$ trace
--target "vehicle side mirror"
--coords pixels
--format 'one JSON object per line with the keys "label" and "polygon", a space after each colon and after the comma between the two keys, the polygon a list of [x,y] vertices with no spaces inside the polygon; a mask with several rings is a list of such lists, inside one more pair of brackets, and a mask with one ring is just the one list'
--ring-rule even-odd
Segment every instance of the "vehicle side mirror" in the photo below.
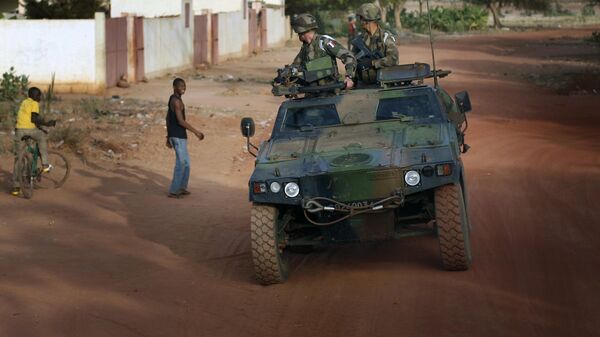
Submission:
{"label": "vehicle side mirror", "polygon": [[461,112],[464,113],[471,111],[472,109],[469,95],[467,91],[462,91],[464,92],[460,92],[455,95],[455,100],[458,107]]}
{"label": "vehicle side mirror", "polygon": [[246,117],[241,119],[241,132],[244,137],[249,138],[254,136],[255,132],[255,125],[253,119],[249,117]]}

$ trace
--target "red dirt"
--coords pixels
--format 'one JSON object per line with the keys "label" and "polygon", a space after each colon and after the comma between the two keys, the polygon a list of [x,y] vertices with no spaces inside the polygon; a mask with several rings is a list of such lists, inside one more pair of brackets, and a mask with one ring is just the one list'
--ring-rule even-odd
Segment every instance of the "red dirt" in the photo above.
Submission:
{"label": "red dirt", "polygon": [[[190,140],[192,163],[191,196],[179,201],[166,198],[174,154],[164,147],[164,128],[155,125],[140,140],[140,151],[118,166],[101,161],[85,165],[73,158],[74,170],[64,189],[56,191],[38,190],[31,201],[0,194],[0,336],[124,336],[501,336],[599,336],[600,330],[600,209],[598,199],[600,192],[600,95],[565,96],[524,81],[515,71],[535,71],[541,62],[560,62],[560,56],[550,60],[552,49],[526,47],[544,40],[590,36],[592,29],[580,29],[442,39],[437,50],[438,66],[455,71],[443,82],[450,93],[468,89],[473,102],[467,141],[473,148],[464,156],[472,223],[473,269],[466,272],[442,272],[436,239],[428,237],[338,247],[295,258],[291,278],[283,285],[260,287],[253,279],[249,240],[247,180],[254,163],[243,151],[238,122],[242,113],[261,121],[273,120],[279,99],[265,94],[268,84],[226,83],[189,79],[185,102],[207,111],[189,116],[192,124],[203,125],[206,141]],[[295,51],[288,47],[247,60],[230,62],[208,73],[254,74],[268,79],[276,66],[290,61]],[[128,97],[166,100],[170,92],[170,77],[112,92]],[[401,45],[401,62],[429,61],[426,42]],[[0,179],[9,184],[11,159],[5,154],[0,161]],[[267,138],[270,125],[259,129],[259,138]],[[220,95],[234,86],[240,95]],[[233,109],[209,117],[208,110]],[[572,55],[579,46],[564,47]],[[498,50],[515,51],[510,56]]]}

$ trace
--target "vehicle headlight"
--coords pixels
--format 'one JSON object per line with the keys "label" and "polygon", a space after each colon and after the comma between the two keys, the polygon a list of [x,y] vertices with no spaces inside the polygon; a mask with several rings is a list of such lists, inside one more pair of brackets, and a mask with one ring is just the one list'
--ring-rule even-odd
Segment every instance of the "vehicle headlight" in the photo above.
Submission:
{"label": "vehicle headlight", "polygon": [[411,186],[415,186],[419,184],[420,182],[420,175],[417,171],[413,170],[412,170],[405,173],[405,177],[404,178],[407,185]]}
{"label": "vehicle headlight", "polygon": [[273,182],[270,184],[270,188],[271,192],[275,193],[279,193],[281,189],[281,184],[277,182]]}
{"label": "vehicle headlight", "polygon": [[297,183],[291,182],[285,185],[284,191],[287,196],[291,198],[298,196],[300,189]]}

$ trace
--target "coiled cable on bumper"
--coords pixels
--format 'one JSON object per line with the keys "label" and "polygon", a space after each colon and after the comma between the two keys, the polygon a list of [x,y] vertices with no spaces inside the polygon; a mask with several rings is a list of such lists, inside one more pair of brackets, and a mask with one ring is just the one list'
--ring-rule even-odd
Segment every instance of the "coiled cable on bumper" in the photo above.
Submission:
{"label": "coiled cable on bumper", "polygon": [[[404,199],[402,195],[394,195],[369,204],[364,206],[354,206],[332,199],[324,197],[317,197],[307,200],[304,206],[304,214],[307,220],[311,223],[318,226],[326,226],[335,224],[357,215],[378,211],[386,208],[386,202],[387,203],[395,203],[396,205],[387,208],[394,208],[403,203]],[[338,212],[347,214],[340,218],[329,222],[319,222],[310,218],[310,214],[314,214],[323,211]],[[335,206],[324,206],[321,202],[326,202]]]}

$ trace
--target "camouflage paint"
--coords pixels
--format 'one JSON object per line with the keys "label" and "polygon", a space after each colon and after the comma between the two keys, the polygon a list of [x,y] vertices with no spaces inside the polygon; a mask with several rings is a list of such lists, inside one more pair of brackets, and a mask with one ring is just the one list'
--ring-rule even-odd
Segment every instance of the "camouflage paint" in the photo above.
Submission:
{"label": "camouflage paint", "polygon": [[[302,205],[302,198],[325,197],[344,202],[357,202],[382,199],[395,194],[406,196],[453,182],[457,182],[461,171],[456,130],[448,120],[446,109],[437,98],[437,92],[432,87],[420,86],[407,88],[356,90],[341,95],[323,98],[311,98],[287,101],[282,104],[275,123],[271,139],[261,147],[254,172],[250,180],[269,183],[276,181],[284,184],[291,181],[299,183],[301,192],[297,198],[287,198],[282,190],[278,193],[249,194],[253,202],[295,205]],[[425,123],[399,119],[376,121],[376,110],[381,99],[411,96],[416,94],[425,94],[431,97],[433,112],[441,118],[435,122]],[[303,131],[283,131],[283,123],[289,108],[306,107],[335,104],[341,121],[340,125],[316,128]],[[453,163],[452,175],[426,177],[421,173],[422,183],[412,188],[404,183],[404,173],[410,169],[420,171],[425,167],[444,163]]]}

